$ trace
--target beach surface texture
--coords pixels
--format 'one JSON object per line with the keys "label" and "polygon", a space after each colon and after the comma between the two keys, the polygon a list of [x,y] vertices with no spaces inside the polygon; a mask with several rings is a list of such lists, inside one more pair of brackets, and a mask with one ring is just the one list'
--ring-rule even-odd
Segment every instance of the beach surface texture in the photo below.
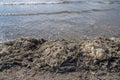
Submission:
{"label": "beach surface texture", "polygon": [[0,80],[119,80],[120,78],[120,38],[111,38],[101,37],[97,37],[95,38],[76,41],[64,40],[48,40],[41,38],[21,38],[1,44],[0,49]]}

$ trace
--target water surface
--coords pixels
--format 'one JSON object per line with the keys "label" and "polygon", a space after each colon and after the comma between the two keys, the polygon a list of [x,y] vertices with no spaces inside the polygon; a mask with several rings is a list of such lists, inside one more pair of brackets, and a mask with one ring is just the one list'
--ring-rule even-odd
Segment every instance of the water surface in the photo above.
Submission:
{"label": "water surface", "polygon": [[68,39],[74,38],[87,37],[91,37],[103,35],[108,36],[119,36],[120,34],[120,0],[1,0],[0,3],[0,40],[4,41],[21,37],[26,36],[38,37],[53,38],[70,38]]}

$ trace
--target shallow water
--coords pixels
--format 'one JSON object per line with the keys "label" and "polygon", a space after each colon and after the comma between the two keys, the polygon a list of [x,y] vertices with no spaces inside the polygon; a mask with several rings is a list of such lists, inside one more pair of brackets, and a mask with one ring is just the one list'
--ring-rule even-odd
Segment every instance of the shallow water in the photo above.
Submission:
{"label": "shallow water", "polygon": [[92,37],[101,35],[110,36],[119,36],[120,34],[120,0],[1,0],[0,3],[0,35],[1,39],[0,40],[4,41],[20,37],[25,36],[39,37],[52,38],[69,38],[69,39],[73,38],[88,37]]}

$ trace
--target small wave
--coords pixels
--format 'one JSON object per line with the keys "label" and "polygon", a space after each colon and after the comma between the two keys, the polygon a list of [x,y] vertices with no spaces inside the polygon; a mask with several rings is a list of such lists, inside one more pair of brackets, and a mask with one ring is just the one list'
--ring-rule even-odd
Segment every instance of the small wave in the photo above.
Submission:
{"label": "small wave", "polygon": [[7,2],[5,3],[1,2],[0,5],[33,5],[46,4],[61,4],[65,2],[62,1],[60,2]]}
{"label": "small wave", "polygon": [[79,12],[81,11],[60,11],[56,12],[43,12],[31,13],[8,13],[0,14],[0,16],[24,16],[37,15],[41,15],[44,14],[42,15],[52,14],[56,14],[69,13],[81,13],[83,11]]}
{"label": "small wave", "polygon": [[120,4],[120,1],[96,1],[97,3],[104,4]]}
{"label": "small wave", "polygon": [[[52,2],[48,1],[50,2],[0,2],[0,5],[34,5],[47,4],[69,4],[76,3],[74,4],[78,3],[82,3],[80,4],[85,3],[87,3],[87,1],[64,1]],[[95,1],[92,3],[96,2],[94,3],[107,4],[120,4],[120,1]]]}
{"label": "small wave", "polygon": [[86,1],[63,1],[63,3],[84,3]]}
{"label": "small wave", "polygon": [[39,15],[47,15],[54,14],[58,14],[69,13],[67,14],[76,13],[77,14],[89,12],[97,12],[104,11],[117,10],[117,11],[120,10],[120,9],[116,9],[112,8],[113,9],[95,9],[87,10],[73,11],[66,11],[68,10],[64,11],[52,12],[43,12],[29,13],[0,13],[0,16],[26,16]]}
{"label": "small wave", "polygon": [[84,1],[60,1],[58,2],[1,2],[0,5],[33,5],[46,4],[63,4],[76,3],[82,3]]}

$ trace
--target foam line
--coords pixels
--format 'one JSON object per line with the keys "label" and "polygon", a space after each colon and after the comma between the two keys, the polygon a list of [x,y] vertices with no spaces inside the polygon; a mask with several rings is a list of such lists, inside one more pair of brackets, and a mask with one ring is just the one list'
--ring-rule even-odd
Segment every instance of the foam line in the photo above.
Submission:
{"label": "foam line", "polygon": [[5,3],[1,2],[0,5],[33,5],[46,4],[61,4],[65,2],[62,1],[60,2],[3,2]]}

